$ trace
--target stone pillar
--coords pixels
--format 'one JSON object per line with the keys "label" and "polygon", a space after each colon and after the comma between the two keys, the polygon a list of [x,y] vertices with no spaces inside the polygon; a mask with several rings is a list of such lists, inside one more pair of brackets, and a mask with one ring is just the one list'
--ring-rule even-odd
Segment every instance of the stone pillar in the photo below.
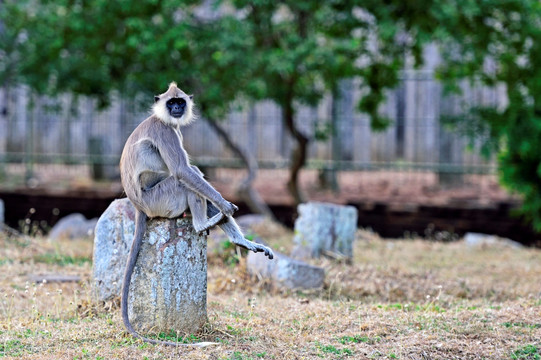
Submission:
{"label": "stone pillar", "polygon": [[[191,217],[174,219],[151,219],[147,221],[147,228],[131,282],[128,303],[129,316],[134,329],[144,335],[173,331],[181,333],[195,333],[207,322],[206,304],[207,282],[207,260],[206,235],[198,234],[193,230]],[[96,228],[94,246],[94,263],[93,274],[95,290],[99,300],[106,300],[120,295],[122,280],[134,232],[134,207],[128,199],[120,199],[113,202],[99,219]]]}
{"label": "stone pillar", "polygon": [[130,286],[130,294],[128,298],[128,313],[134,329],[142,334],[175,331],[182,333],[193,333],[199,330],[207,321],[206,301],[207,291],[207,251],[206,236],[195,232],[192,226],[191,217],[174,219],[152,219],[148,221],[147,229]]}
{"label": "stone pillar", "polygon": [[314,258],[318,258],[322,255],[325,255],[336,258],[351,261],[353,254],[353,243],[357,226],[358,210],[351,206],[336,205],[327,203],[310,202],[298,205],[298,212],[299,216],[295,223],[295,231],[294,240],[295,246],[292,253],[292,257],[299,259]]}

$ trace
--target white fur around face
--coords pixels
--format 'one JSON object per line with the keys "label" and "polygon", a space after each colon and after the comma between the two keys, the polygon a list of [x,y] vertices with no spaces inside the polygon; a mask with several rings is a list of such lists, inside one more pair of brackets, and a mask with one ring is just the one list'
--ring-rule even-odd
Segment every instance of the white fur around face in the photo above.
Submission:
{"label": "white fur around face", "polygon": [[[159,96],[159,100],[153,105],[152,110],[156,117],[166,124],[176,127],[188,125],[195,120],[193,113],[193,102],[190,97],[177,87],[176,83],[172,81],[167,92]],[[186,106],[185,111],[182,117],[178,118],[171,116],[165,103],[172,98],[183,98],[186,102]]]}
{"label": "white fur around face", "polygon": [[166,124],[176,127],[180,126],[184,126],[189,124],[194,121],[194,118],[192,110],[193,104],[189,98],[185,99],[187,104],[186,105],[185,111],[182,117],[178,118],[171,116],[167,108],[166,103],[170,98],[164,98],[155,103],[152,108],[154,115]]}

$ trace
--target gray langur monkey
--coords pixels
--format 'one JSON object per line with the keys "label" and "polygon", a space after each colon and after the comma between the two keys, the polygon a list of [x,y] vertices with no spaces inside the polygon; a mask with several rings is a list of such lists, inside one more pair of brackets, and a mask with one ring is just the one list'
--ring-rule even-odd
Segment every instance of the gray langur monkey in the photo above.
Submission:
{"label": "gray langur monkey", "polygon": [[234,244],[255,252],[263,252],[270,260],[274,256],[271,249],[263,245],[247,240],[232,216],[238,207],[226,200],[205,180],[201,171],[190,164],[188,155],[183,146],[183,138],[179,127],[189,124],[194,118],[192,111],[193,104],[192,97],[187,95],[173,82],[165,93],[155,97],[155,102],[152,108],[152,115],[142,122],[127,139],[120,162],[121,181],[126,194],[136,208],[135,224],[136,230],[127,263],[122,287],[121,308],[124,325],[130,334],[147,342],[155,344],[195,346],[204,346],[210,343],[183,344],[172,342],[149,339],[138,334],[129,322],[127,306],[129,287],[132,275],[145,231],[147,219],[155,217],[175,218],[181,216],[188,208],[191,212],[194,229],[200,233],[218,224]]}

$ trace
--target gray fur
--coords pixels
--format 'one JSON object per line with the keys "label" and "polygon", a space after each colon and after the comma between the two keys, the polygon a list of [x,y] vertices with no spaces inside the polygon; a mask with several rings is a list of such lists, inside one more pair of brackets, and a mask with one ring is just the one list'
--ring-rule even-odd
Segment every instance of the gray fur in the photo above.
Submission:
{"label": "gray fur", "polygon": [[[153,109],[153,114],[145,120],[135,129],[126,142],[120,161],[121,179],[126,194],[137,209],[136,230],[126,269],[122,290],[122,299],[121,304],[123,320],[128,331],[134,336],[150,343],[180,346],[205,346],[209,343],[184,344],[147,339],[136,333],[129,321],[127,311],[127,301],[130,281],[146,226],[147,218],[160,217],[173,218],[181,216],[188,208],[192,214],[194,229],[200,232],[217,225],[225,232],[233,243],[255,252],[264,252],[270,259],[274,258],[271,248],[247,240],[231,215],[239,208],[226,200],[207,182],[198,168],[190,164],[188,155],[183,147],[180,126],[188,124],[193,120],[192,110],[193,106],[192,98],[179,89],[175,83],[171,83],[167,92],[157,97]],[[171,116],[166,105],[167,101],[173,98],[183,98],[186,102],[186,107],[181,117]]]}

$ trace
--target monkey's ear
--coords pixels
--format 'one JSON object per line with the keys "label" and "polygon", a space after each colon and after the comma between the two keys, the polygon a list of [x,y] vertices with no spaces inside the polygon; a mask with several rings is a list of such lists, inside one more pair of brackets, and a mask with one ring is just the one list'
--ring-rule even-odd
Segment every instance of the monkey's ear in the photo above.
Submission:
{"label": "monkey's ear", "polygon": [[160,98],[159,96],[155,96],[154,98],[155,102],[157,102],[161,99]]}

